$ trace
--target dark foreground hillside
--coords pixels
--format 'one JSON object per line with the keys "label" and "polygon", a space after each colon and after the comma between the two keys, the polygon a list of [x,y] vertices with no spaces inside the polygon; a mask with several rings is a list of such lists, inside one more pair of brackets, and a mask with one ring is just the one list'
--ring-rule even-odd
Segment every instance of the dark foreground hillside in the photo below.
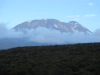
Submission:
{"label": "dark foreground hillside", "polygon": [[5,50],[0,50],[0,75],[100,75],[100,43],[84,43],[84,44],[62,45],[40,46],[30,46],[12,48]]}

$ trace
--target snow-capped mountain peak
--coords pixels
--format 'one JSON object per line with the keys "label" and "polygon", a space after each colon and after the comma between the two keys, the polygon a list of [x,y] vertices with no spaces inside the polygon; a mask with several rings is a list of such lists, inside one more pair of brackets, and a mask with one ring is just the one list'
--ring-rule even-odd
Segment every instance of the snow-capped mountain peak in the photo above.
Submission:
{"label": "snow-capped mountain peak", "polygon": [[38,20],[47,20],[47,18],[43,18],[41,19],[35,19]]}
{"label": "snow-capped mountain peak", "polygon": [[[92,33],[92,32],[83,26],[79,23],[75,21],[70,21],[69,23],[61,22],[55,19],[48,19],[46,18],[42,19],[30,20],[26,22],[24,22],[14,27],[13,29],[18,30],[19,29],[23,30],[23,28],[29,28],[27,29],[36,28],[40,26],[41,27],[50,28],[61,31],[62,32],[72,32],[72,33],[76,30],[80,32],[83,32],[89,35]],[[28,22],[28,23],[27,24],[27,22]]]}

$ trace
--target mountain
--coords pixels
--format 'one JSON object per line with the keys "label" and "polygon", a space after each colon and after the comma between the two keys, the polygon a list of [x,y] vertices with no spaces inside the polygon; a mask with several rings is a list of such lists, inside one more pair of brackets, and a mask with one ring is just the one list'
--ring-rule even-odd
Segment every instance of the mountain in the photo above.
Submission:
{"label": "mountain", "polygon": [[44,43],[40,43],[32,41],[29,41],[25,39],[27,38],[20,39],[22,38],[3,38],[1,39],[0,40],[0,51],[1,49],[5,49],[21,46],[19,47],[24,46],[35,46],[39,45],[37,46],[46,45],[55,45],[53,44],[52,44],[48,43],[50,44]]}
{"label": "mountain", "polygon": [[40,26],[41,27],[49,28],[61,31],[62,32],[71,32],[72,33],[76,30],[80,32],[84,32],[86,35],[90,35],[92,32],[88,29],[79,23],[75,21],[70,21],[69,23],[61,22],[55,19],[38,19],[34,20],[29,20],[17,25],[12,29],[15,29],[16,31],[21,30],[25,29],[23,28],[32,29],[33,28],[34,29]]}
{"label": "mountain", "polygon": [[[45,45],[43,46],[50,45],[55,45],[55,43],[42,43],[31,41],[29,41],[25,38],[3,38],[1,39],[0,40],[0,50],[4,50],[10,48],[18,47],[29,46],[40,46]],[[66,44],[73,44],[75,43],[71,43],[67,42]]]}

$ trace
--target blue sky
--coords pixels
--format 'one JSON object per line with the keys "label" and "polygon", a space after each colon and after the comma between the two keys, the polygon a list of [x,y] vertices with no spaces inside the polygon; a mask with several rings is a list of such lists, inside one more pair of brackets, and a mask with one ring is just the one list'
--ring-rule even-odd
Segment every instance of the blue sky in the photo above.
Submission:
{"label": "blue sky", "polygon": [[99,6],[100,0],[0,0],[0,23],[5,23],[7,28],[10,29],[19,24],[25,21],[30,20],[45,18],[52,19],[56,19],[63,22],[67,22],[68,23],[70,21],[76,21],[83,25],[83,26],[87,28],[91,31],[93,32],[97,29],[100,28],[100,4]]}

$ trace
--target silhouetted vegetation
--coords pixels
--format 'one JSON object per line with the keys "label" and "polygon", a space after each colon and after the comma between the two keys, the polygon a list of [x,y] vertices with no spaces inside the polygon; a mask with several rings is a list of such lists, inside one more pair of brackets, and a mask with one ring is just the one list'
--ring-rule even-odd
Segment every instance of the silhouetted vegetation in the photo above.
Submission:
{"label": "silhouetted vegetation", "polygon": [[100,43],[84,43],[82,44],[78,43],[80,44],[76,44],[70,45],[72,44],[64,45],[59,45],[41,46],[30,46],[20,47],[12,48],[5,50],[0,50],[0,75],[100,75]]}

